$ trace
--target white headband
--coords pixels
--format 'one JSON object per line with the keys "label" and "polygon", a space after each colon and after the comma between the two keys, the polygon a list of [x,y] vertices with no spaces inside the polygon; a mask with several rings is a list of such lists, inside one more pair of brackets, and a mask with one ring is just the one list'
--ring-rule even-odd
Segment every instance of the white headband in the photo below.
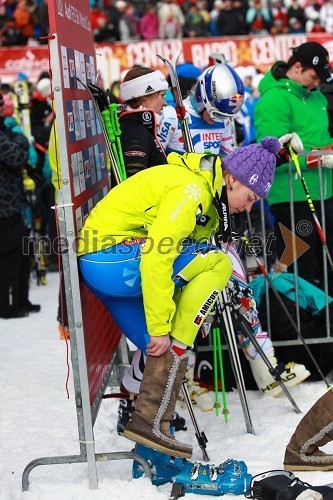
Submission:
{"label": "white headband", "polygon": [[141,97],[152,94],[159,91],[164,91],[168,89],[168,84],[165,77],[161,71],[157,70],[153,72],[136,78],[120,84],[120,95],[121,99],[125,102],[134,98]]}

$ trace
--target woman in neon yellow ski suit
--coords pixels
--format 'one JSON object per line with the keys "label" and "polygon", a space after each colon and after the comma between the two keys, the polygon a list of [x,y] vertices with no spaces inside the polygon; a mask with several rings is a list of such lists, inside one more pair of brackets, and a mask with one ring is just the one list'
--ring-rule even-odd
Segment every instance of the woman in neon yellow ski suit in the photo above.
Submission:
{"label": "woman in neon yellow ski suit", "polygon": [[168,157],[168,165],[156,166],[138,173],[114,188],[94,207],[81,232],[78,247],[80,269],[85,282],[107,307],[122,330],[140,349],[147,352],[148,357],[135,412],[123,435],[128,438],[176,456],[190,457],[193,449],[169,436],[168,428],[186,367],[185,347],[192,345],[198,331],[231,275],[231,263],[229,257],[218,248],[206,242],[220,226],[224,234],[231,236],[228,212],[232,214],[251,209],[253,202],[268,193],[273,179],[276,153],[280,150],[279,140],[266,137],[261,143],[237,149],[224,160],[224,171],[219,156],[193,153],[181,155],[172,152]]}

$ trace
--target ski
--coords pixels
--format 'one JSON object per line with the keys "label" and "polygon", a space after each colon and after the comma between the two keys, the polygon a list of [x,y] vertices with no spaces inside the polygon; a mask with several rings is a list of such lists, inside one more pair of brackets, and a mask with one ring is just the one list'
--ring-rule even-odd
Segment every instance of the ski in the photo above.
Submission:
{"label": "ski", "polygon": [[44,256],[44,243],[43,238],[41,233],[42,223],[42,219],[38,216],[33,216],[33,229],[35,241],[37,241],[37,249],[35,249],[34,260],[35,260],[36,274],[37,285],[47,285],[46,278],[46,266]]}
{"label": "ski", "polygon": [[16,80],[13,85],[14,91],[17,97],[18,111],[20,119],[21,125],[25,135],[30,143],[31,139],[31,132],[30,111],[30,107],[29,90],[27,81],[21,80]]}
{"label": "ski", "polygon": [[181,126],[185,149],[188,152],[194,152],[194,147],[190,130],[187,116],[186,111],[184,106],[179,84],[178,76],[176,71],[176,67],[178,63],[180,56],[182,52],[180,51],[178,55],[176,55],[172,61],[167,60],[167,59],[160,55],[156,54],[157,57],[163,61],[166,65],[168,69],[170,77],[175,100],[176,104],[176,112]]}

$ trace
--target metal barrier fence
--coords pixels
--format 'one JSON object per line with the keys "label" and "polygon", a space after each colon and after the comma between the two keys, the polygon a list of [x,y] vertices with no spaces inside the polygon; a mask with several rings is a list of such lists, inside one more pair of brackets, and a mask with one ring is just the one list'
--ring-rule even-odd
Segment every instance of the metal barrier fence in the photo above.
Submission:
{"label": "metal barrier fence", "polygon": [[[326,255],[323,248],[323,278],[325,298],[325,325],[320,335],[315,331],[313,336],[307,336],[305,340],[307,344],[324,344],[333,342],[333,332],[331,327],[331,323],[329,307],[329,273]],[[271,315],[270,287],[268,281],[265,281],[265,292],[264,297],[266,312],[265,318],[260,317],[261,320],[265,319],[268,333],[272,340],[274,346],[283,346],[302,345],[302,343],[295,333],[294,337],[287,340],[276,340],[272,334]],[[326,221],[324,207],[324,191],[322,171],[322,164],[321,157],[332,154],[332,151],[318,150],[308,152],[304,152],[298,156],[306,157],[310,156],[318,158],[318,181],[320,196],[320,207],[321,211],[320,224],[326,235]],[[296,255],[294,260],[289,271],[293,274],[295,295],[295,321],[301,334],[304,327],[302,324],[300,310],[299,275]],[[291,160],[288,165],[289,175],[289,183],[286,187],[289,191],[290,197],[291,233],[296,234],[296,230],[293,195],[292,184],[292,178],[295,174]],[[268,237],[266,227],[267,217],[264,206],[264,200],[260,200],[260,226],[259,230],[262,242],[266,242]],[[204,344],[197,347],[198,353],[202,353],[203,359],[206,354],[213,352],[213,345],[211,335]],[[267,254],[264,250],[259,258],[262,262],[266,270],[273,271],[276,263],[272,266]],[[314,225],[313,230],[316,230],[309,207],[308,213],[304,215],[310,219]],[[248,255],[247,264],[254,261],[253,257]],[[251,227],[251,218],[248,217],[248,228]],[[292,237],[293,254],[295,254],[294,240]],[[248,272],[249,283],[251,284],[251,276]],[[307,197],[304,192],[304,201],[307,202]],[[301,184],[301,178],[297,181]],[[223,349],[227,349],[224,344]],[[204,366],[204,360],[202,366]]]}
{"label": "metal barrier fence", "polygon": [[[329,309],[329,278],[327,257],[324,246],[322,251],[323,259],[323,279],[325,298],[325,327],[322,335],[318,335],[306,338],[306,342],[309,344],[328,343],[333,342],[333,332],[331,332],[331,325]],[[318,182],[320,197],[320,214],[319,223],[325,236],[326,234],[326,222],[324,202],[325,201],[322,170],[322,162],[321,158],[326,155],[331,155],[333,151],[319,150],[314,150],[299,154],[298,156],[308,158],[309,156],[318,158],[318,165],[317,169],[318,175]],[[293,256],[292,269],[287,272],[292,272],[294,280],[295,298],[295,309],[296,323],[299,330],[302,334],[302,324],[300,310],[299,277],[299,271],[297,259],[296,238],[291,238]],[[268,333],[272,340],[275,346],[301,345],[300,339],[291,339],[282,341],[272,339],[270,314],[270,302],[269,285],[267,281],[265,284],[266,318]],[[292,235],[296,236],[298,231],[296,226],[294,204],[294,196],[292,186],[292,176],[298,175],[293,168],[291,159],[288,165],[288,186],[290,201],[290,217],[291,225],[290,227]],[[264,205],[264,201],[261,199],[260,206],[261,229],[263,242],[267,237],[266,230],[266,223]],[[315,221],[308,206],[308,212],[304,214],[305,219],[309,221],[312,226],[313,231],[317,230]],[[265,268],[268,269],[269,265],[267,254],[263,251],[263,260]],[[304,190],[304,203],[311,203],[311,191],[307,196]],[[298,178],[300,184],[302,180]]]}

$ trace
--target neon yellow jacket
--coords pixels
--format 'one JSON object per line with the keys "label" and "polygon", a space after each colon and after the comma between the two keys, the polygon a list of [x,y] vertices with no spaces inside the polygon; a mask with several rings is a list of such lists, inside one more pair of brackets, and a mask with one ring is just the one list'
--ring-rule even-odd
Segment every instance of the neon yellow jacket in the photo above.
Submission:
{"label": "neon yellow jacket", "polygon": [[[114,188],[96,205],[89,215],[79,236],[78,247],[78,254],[81,255],[102,250],[126,240],[144,237],[148,238],[142,252],[140,268],[145,309],[149,334],[157,336],[169,333],[176,307],[173,300],[174,286],[172,279],[173,264],[181,250],[181,243],[184,238],[190,237],[196,240],[208,239],[218,226],[218,215],[212,204],[213,195],[217,192],[221,193],[223,182],[221,161],[219,157],[210,157],[204,154],[188,153],[181,155],[172,152],[168,157],[168,164],[149,168],[138,173]],[[200,163],[203,158],[214,158],[214,172],[207,170],[200,170]],[[201,214],[207,214],[206,223],[202,225]]]}

